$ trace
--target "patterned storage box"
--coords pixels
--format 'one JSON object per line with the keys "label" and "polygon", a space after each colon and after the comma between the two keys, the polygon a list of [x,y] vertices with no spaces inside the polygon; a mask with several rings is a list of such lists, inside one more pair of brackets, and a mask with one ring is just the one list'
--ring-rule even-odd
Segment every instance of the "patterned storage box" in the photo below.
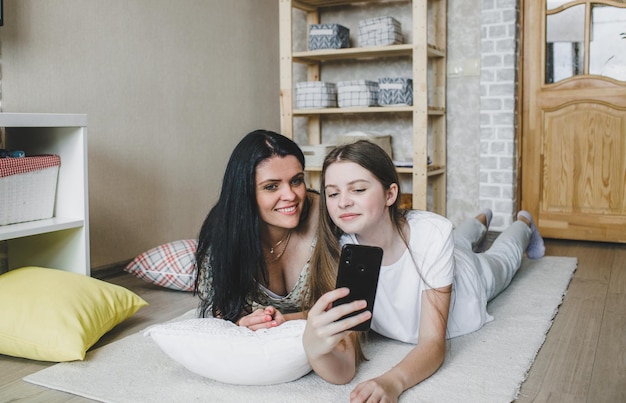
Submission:
{"label": "patterned storage box", "polygon": [[401,27],[400,22],[393,18],[387,16],[385,17],[377,17],[359,21],[359,31],[358,38],[359,46],[380,46],[403,43],[403,36],[401,32]]}
{"label": "patterned storage box", "polygon": [[349,29],[339,24],[313,24],[309,26],[309,50],[326,49],[333,49],[346,48],[350,47]]}
{"label": "patterned storage box", "polygon": [[0,158],[0,225],[4,225],[49,218],[53,216],[60,159],[59,155],[43,155],[18,158]]}
{"label": "patterned storage box", "polygon": [[328,152],[335,148],[335,145],[327,144],[320,144],[318,145],[300,145],[301,150],[302,150],[305,157],[305,164],[307,168],[314,167],[321,167]]}
{"label": "patterned storage box", "polygon": [[374,81],[362,80],[352,80],[348,81],[341,81],[337,83],[337,90],[338,106],[342,108],[345,107],[360,107],[375,106],[377,105],[378,91],[378,83]]}
{"label": "patterned storage box", "polygon": [[378,97],[378,104],[384,106],[413,105],[413,86],[412,79],[408,78],[395,77],[384,77],[378,79],[379,90]]}
{"label": "patterned storage box", "polygon": [[335,84],[318,81],[312,81],[308,82],[302,82],[296,83],[296,108],[299,109],[314,108],[337,107],[337,90]]}

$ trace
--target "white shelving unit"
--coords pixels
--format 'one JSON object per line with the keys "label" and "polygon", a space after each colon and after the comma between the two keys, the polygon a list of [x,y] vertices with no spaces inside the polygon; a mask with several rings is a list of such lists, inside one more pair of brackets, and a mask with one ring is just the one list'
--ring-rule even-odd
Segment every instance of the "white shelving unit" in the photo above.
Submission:
{"label": "white shelving unit", "polygon": [[[306,12],[306,25],[320,23],[322,14],[337,7],[360,7],[364,5],[383,5],[393,3],[387,0],[279,0],[280,45],[281,133],[294,139],[294,118],[305,117],[308,144],[324,144],[323,122],[326,117],[340,114],[347,122],[353,115],[368,115],[382,121],[392,119],[393,114],[405,114],[411,116],[412,149],[411,154],[413,167],[398,167],[398,173],[411,179],[411,207],[418,209],[430,209],[442,215],[446,214],[446,43],[447,0],[398,0],[397,3],[409,3],[411,7],[411,34],[406,43],[386,46],[361,47],[307,51],[294,51],[294,29],[293,8]],[[413,106],[350,108],[294,109],[294,81],[293,64],[306,65],[306,77],[308,81],[319,81],[327,64],[345,61],[368,62],[392,57],[410,60],[413,83]],[[320,167],[307,167],[307,171],[315,177],[320,173]],[[427,164],[429,155],[433,164]]]}
{"label": "white shelving unit", "polygon": [[90,275],[90,263],[88,209],[87,115],[77,114],[0,113],[0,125],[4,130],[5,148],[16,150],[24,150],[27,155],[46,154],[58,154],[61,159],[53,218],[0,226],[0,241],[7,240],[8,270],[30,265],[53,268]]}

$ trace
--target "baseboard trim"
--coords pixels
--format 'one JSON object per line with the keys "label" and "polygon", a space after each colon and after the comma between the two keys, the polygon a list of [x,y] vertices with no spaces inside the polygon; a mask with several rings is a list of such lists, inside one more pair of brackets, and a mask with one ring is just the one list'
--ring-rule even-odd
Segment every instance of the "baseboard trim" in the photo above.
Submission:
{"label": "baseboard trim", "polygon": [[133,260],[131,259],[91,269],[91,277],[93,277],[102,280],[118,276],[125,273],[124,268]]}

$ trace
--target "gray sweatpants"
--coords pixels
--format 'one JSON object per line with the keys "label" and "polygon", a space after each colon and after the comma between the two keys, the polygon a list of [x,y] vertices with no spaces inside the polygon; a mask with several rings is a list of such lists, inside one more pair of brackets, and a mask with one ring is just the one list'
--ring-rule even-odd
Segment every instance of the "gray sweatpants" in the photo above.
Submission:
{"label": "gray sweatpants", "polygon": [[[475,253],[469,254],[478,270],[482,274],[481,278],[485,286],[488,301],[494,298],[508,286],[521,265],[523,254],[527,247],[533,231],[522,221],[516,221],[498,236],[488,250],[482,253]],[[482,238],[488,229],[482,223],[475,218],[468,218],[459,225],[454,231],[455,247],[471,251]]]}

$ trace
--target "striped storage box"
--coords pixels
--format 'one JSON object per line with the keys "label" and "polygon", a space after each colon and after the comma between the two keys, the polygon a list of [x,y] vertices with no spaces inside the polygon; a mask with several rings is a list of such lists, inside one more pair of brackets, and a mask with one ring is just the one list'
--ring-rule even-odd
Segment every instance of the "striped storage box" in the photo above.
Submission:
{"label": "striped storage box", "polygon": [[384,16],[386,17],[377,17],[359,21],[359,29],[358,40],[359,46],[382,46],[386,45],[399,44],[403,43],[403,36],[401,32],[401,26],[399,21],[392,17]]}
{"label": "striped storage box", "polygon": [[309,39],[308,37],[309,50],[330,49],[349,48],[350,46],[349,29],[339,24],[311,24],[309,27]]}
{"label": "striped storage box", "polygon": [[378,79],[379,90],[378,97],[378,104],[382,106],[392,106],[407,105],[409,106],[413,104],[413,84],[412,79],[399,77],[384,77]]}
{"label": "striped storage box", "polygon": [[338,106],[342,108],[345,107],[360,107],[377,106],[378,91],[378,84],[376,81],[360,80],[351,80],[347,81],[341,81],[337,83],[337,92]]}
{"label": "striped storage box", "polygon": [[337,107],[337,91],[335,83],[328,83],[320,81],[312,81],[308,82],[302,82],[296,83],[296,109],[316,108]]}
{"label": "striped storage box", "polygon": [[4,225],[49,218],[53,217],[60,160],[59,155],[43,155],[39,156],[30,156],[19,158],[0,158],[0,225]]}

